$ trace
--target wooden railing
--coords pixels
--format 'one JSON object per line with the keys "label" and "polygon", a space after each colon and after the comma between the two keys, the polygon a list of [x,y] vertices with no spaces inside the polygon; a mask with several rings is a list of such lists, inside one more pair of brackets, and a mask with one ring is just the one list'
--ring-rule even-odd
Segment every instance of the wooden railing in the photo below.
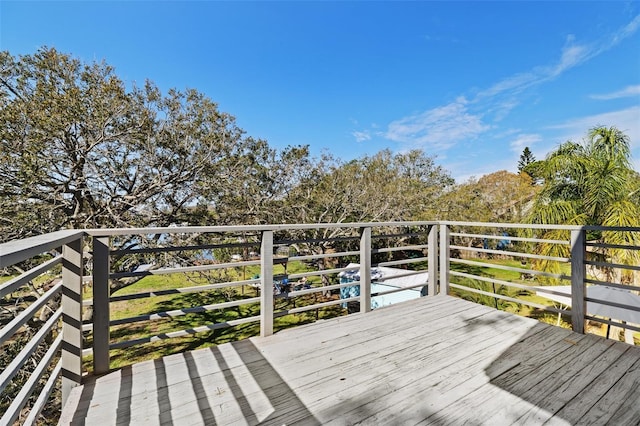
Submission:
{"label": "wooden railing", "polygon": [[[4,391],[29,361],[36,364],[18,393],[12,396],[12,400],[0,418],[0,424],[9,425],[16,421],[35,390],[39,388],[38,396],[32,403],[27,417],[22,421],[26,424],[33,424],[46,404],[60,377],[63,402],[67,398],[71,388],[80,383],[82,375],[81,360],[82,341],[81,322],[82,286],[82,240],[84,233],[79,231],[61,231],[45,235],[7,243],[0,245],[0,269],[40,258],[42,260],[27,270],[0,285],[0,297],[4,297],[12,293],[20,291],[39,276],[60,269],[61,281],[55,283],[32,303],[16,314],[14,318],[0,329],[0,344],[6,347],[6,343],[16,339],[16,335],[42,310],[57,298],[62,300],[54,305],[59,306],[28,340],[19,352],[8,365],[2,365],[0,376],[0,391]],[[39,346],[49,346],[44,355],[36,359],[32,356]],[[47,379],[43,387],[38,385],[42,378]],[[51,343],[45,343],[48,337]]]}
{"label": "wooden railing", "polygon": [[[358,304],[360,313],[371,311],[373,298],[423,287],[428,295],[451,294],[491,304],[510,303],[567,318],[574,331],[584,333],[586,319],[639,332],[638,324],[587,314],[588,301],[640,313],[640,308],[586,295],[586,283],[631,291],[639,290],[638,246],[587,241],[591,236],[609,232],[640,233],[640,228],[618,228],[453,222],[395,222],[389,223],[313,224],[216,227],[183,227],[63,231],[0,245],[0,269],[29,264],[28,270],[0,284],[0,297],[17,294],[45,275],[62,277],[31,304],[26,304],[0,331],[0,344],[14,340],[17,332],[47,306],[58,306],[8,365],[1,365],[0,391],[6,392],[17,375],[31,374],[0,419],[0,424],[10,424],[16,420],[32,425],[61,377],[61,397],[64,404],[72,387],[81,383],[83,374],[104,374],[112,368],[114,351],[126,351],[131,347],[228,328],[259,324],[259,335],[270,336],[282,317],[312,312],[333,315],[347,313],[341,306]],[[160,298],[165,300],[186,295],[205,295],[224,290],[243,294],[225,301],[114,316],[112,307]],[[405,287],[372,292],[372,271],[385,266],[406,269],[397,278],[429,274],[427,279]],[[188,327],[131,337],[123,328],[198,315],[202,322],[190,321]],[[182,277],[180,284],[158,289],[141,286],[145,277]],[[567,296],[555,286],[562,283],[571,285],[570,304],[558,306],[539,296]],[[221,321],[207,321],[207,313],[235,309],[239,314]],[[358,270],[359,281],[337,282],[337,274]],[[38,358],[37,367],[24,373],[26,364],[31,364],[37,348],[47,347],[46,353]],[[610,258],[600,255],[610,250],[632,254]],[[27,402],[31,407],[27,418],[18,418]],[[607,279],[587,272],[609,270]],[[512,278],[496,277],[496,271],[512,274]],[[359,295],[340,291],[357,287]],[[239,270],[249,271],[252,277],[240,276]],[[91,312],[90,320],[83,322],[83,313]],[[305,268],[289,269],[304,264]],[[35,388],[39,396],[31,396]],[[115,338],[113,329],[120,330]]]}
{"label": "wooden railing", "polygon": [[[621,228],[589,226],[544,225],[492,223],[445,222],[440,225],[440,255],[441,281],[449,288],[443,291],[447,293],[452,289],[528,306],[540,311],[555,313],[569,317],[572,330],[584,334],[586,320],[619,327],[631,331],[640,331],[640,324],[587,314],[587,302],[609,306],[636,313],[640,313],[640,304],[626,304],[588,295],[585,284],[589,284],[632,292],[630,298],[640,301],[640,246],[634,245],[606,244],[602,242],[588,241],[589,236],[620,232],[634,235],[637,242],[640,238],[640,228]],[[495,285],[537,293],[552,300],[557,296],[570,298],[570,303],[558,303],[558,307],[500,293],[495,291]],[[482,272],[490,269],[516,272],[530,280],[508,280],[491,278]],[[522,266],[507,266],[494,263],[487,259],[491,256],[522,261]],[[596,258],[611,258],[607,251],[612,249],[627,252],[627,257],[618,253],[614,258],[625,258],[627,263],[598,260]],[[460,281],[465,280],[491,284],[491,290],[479,289]],[[450,264],[467,266],[477,269],[477,273],[461,272]],[[596,270],[607,271],[606,279],[593,279]],[[503,246],[498,249],[487,244],[487,240],[501,242]],[[483,242],[483,247],[464,244],[464,241]],[[562,284],[570,286],[570,292],[560,291]],[[534,285],[525,281],[533,281]]]}

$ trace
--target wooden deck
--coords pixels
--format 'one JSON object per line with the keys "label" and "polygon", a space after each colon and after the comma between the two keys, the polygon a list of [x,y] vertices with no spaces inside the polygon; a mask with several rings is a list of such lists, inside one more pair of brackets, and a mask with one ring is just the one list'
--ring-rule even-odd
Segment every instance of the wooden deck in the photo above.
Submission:
{"label": "wooden deck", "polygon": [[141,363],[113,372],[74,390],[62,416],[61,424],[113,425],[181,425],[301,424],[310,425],[397,424],[472,425],[529,424],[597,424],[640,425],[640,348],[588,335],[582,335],[448,296],[436,296],[395,305],[366,314],[357,314],[287,330],[266,338],[255,338]]}

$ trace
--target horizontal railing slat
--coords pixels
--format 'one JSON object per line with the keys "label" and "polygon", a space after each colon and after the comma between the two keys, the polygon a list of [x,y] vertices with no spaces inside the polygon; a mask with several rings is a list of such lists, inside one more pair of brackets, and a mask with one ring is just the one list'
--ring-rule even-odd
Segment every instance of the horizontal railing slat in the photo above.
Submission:
{"label": "horizontal railing slat", "polygon": [[20,240],[14,240],[0,244],[0,269],[7,267],[58,248],[72,241],[78,240],[83,237],[84,232],[77,230],[63,230],[55,232],[27,238]]}
{"label": "horizontal railing slat", "polygon": [[418,263],[422,262],[426,262],[428,261],[428,257],[421,257],[417,258],[405,259],[394,261],[392,261],[380,262],[376,264],[372,264],[372,267],[385,267],[397,265],[404,265]]}
{"label": "horizontal railing slat", "polygon": [[404,233],[382,234],[372,234],[372,240],[379,239],[377,240],[384,239],[402,238],[409,237],[418,237],[424,235],[424,233],[412,232],[402,232]]}
{"label": "horizontal railing slat", "polygon": [[314,287],[308,288],[310,289],[295,290],[288,293],[288,297],[296,297],[316,293],[320,293],[351,286],[360,285],[359,281],[354,281],[354,282],[335,284],[324,286]]}
{"label": "horizontal railing slat", "polygon": [[375,279],[376,284],[377,283],[383,283],[386,281],[395,279],[399,278],[403,278],[417,275],[428,274],[427,270],[419,270],[415,271],[411,270],[407,270],[406,273],[401,273],[386,277],[382,277]]}
{"label": "horizontal railing slat", "polygon": [[41,275],[62,262],[62,256],[59,255],[51,259],[1,284],[0,285],[0,298],[5,296],[10,293],[15,291],[19,288]]}
{"label": "horizontal railing slat", "polygon": [[615,288],[628,291],[640,291],[640,287],[636,286],[633,286],[622,284],[617,283],[598,280],[587,278],[583,281],[586,283]]}
{"label": "horizontal railing slat", "polygon": [[385,253],[400,251],[405,251],[410,250],[419,251],[424,250],[428,248],[428,244],[423,244],[425,245],[415,245],[395,247],[381,248],[373,248],[371,251],[372,254]]}
{"label": "horizontal railing slat", "polygon": [[471,227],[484,228],[494,228],[501,229],[505,228],[516,229],[533,229],[566,230],[577,230],[586,229],[587,227],[576,225],[539,224],[529,224],[511,223],[503,222],[505,223],[487,222],[473,222],[451,221],[438,221],[437,223],[442,225]]}
{"label": "horizontal railing slat", "polygon": [[277,318],[292,314],[302,313],[303,312],[322,308],[350,302],[355,302],[360,301],[360,296],[354,297],[329,301],[316,304],[288,309],[279,311],[274,313],[274,318]]}
{"label": "horizontal railing slat", "polygon": [[626,232],[640,232],[640,227],[634,226],[626,227],[628,226],[606,226],[592,225],[582,226],[581,228],[588,231],[602,231],[617,232],[621,231]]}
{"label": "horizontal railing slat", "polygon": [[254,261],[246,261],[230,263],[211,264],[173,268],[165,268],[141,271],[124,272],[114,273],[110,274],[110,278],[115,279],[130,277],[141,277],[155,275],[162,275],[192,272],[202,272],[220,269],[224,269],[235,268],[245,266],[255,266],[260,265],[259,259]]}
{"label": "horizontal railing slat", "polygon": [[640,266],[634,265],[619,264],[613,263],[594,261],[585,260],[585,264],[593,266],[597,266],[602,267],[609,268],[624,269],[629,270],[640,271]]}
{"label": "horizontal railing slat", "polygon": [[163,253],[181,251],[190,251],[207,250],[231,248],[242,248],[259,247],[259,242],[252,243],[248,242],[246,243],[235,243],[213,244],[208,244],[184,246],[167,246],[155,247],[133,248],[114,250],[109,251],[111,256],[117,256],[127,254],[138,254]]}
{"label": "horizontal railing slat", "polygon": [[[349,242],[358,241],[360,237],[358,236],[337,236],[335,237],[323,237],[303,239],[282,239],[274,242],[274,246],[284,246],[298,244],[317,244],[324,243],[345,242]],[[343,226],[339,228],[346,228]]]}
{"label": "horizontal railing slat", "polygon": [[20,352],[0,374],[0,393],[4,390],[8,384],[29,359],[45,337],[49,334],[56,323],[62,315],[62,309],[58,309],[47,321],[29,341]]}
{"label": "horizontal railing slat", "polygon": [[350,251],[348,252],[330,253],[309,255],[293,256],[288,259],[291,261],[305,261],[321,259],[341,257],[351,256],[355,256],[359,255],[359,251]]}
{"label": "horizontal railing slat", "polygon": [[565,280],[570,280],[572,277],[562,274],[558,274],[535,270],[512,267],[489,263],[472,261],[462,259],[450,258],[450,262],[455,263],[465,264],[475,266],[505,270],[523,273],[528,274],[548,277],[560,279]]}
{"label": "horizontal railing slat", "polygon": [[[355,228],[371,227],[373,228],[388,227],[419,226],[437,225],[438,221],[419,221],[413,222],[409,221],[407,222],[356,222],[334,223],[300,224],[247,225],[225,226],[201,226],[167,227],[128,228],[88,229],[84,231],[91,236],[145,235],[183,233],[219,233],[242,232],[281,231],[309,230],[318,229]],[[274,245],[282,243],[279,239],[278,241],[274,241]]]}
{"label": "horizontal railing slat", "polygon": [[588,247],[600,248],[611,249],[634,250],[640,250],[640,246],[623,245],[617,244],[596,243],[592,242],[587,242],[586,245]]}
{"label": "horizontal railing slat", "polygon": [[7,340],[14,335],[17,330],[36,314],[36,312],[46,305],[62,288],[62,283],[58,283],[40,297],[17,316],[8,324],[0,330],[0,344],[4,343]]}
{"label": "horizontal railing slat", "polygon": [[[246,285],[253,285],[259,283],[260,279],[252,279],[250,280],[236,281],[187,287],[159,290],[153,290],[146,292],[136,293],[125,295],[112,296],[109,298],[109,302],[116,302],[169,295],[192,293],[198,293],[222,288],[235,287]],[[86,299],[82,301],[84,306],[93,306],[93,299]]]}
{"label": "horizontal railing slat", "polygon": [[62,335],[60,335],[49,348],[28,379],[17,394],[4,415],[0,419],[0,424],[5,425],[12,424],[18,417],[23,407],[24,407],[40,379],[44,374],[59,350],[62,344]]}
{"label": "horizontal railing slat", "polygon": [[484,277],[476,275],[461,272],[457,271],[450,271],[450,275],[475,280],[517,288],[525,290],[543,292],[560,296],[567,296],[567,294],[563,292],[559,291],[554,291],[553,288],[555,286],[534,286],[516,283],[488,277]]}
{"label": "horizontal railing slat", "polygon": [[481,234],[467,233],[451,232],[450,235],[453,236],[460,237],[483,238],[499,240],[506,240],[524,242],[540,243],[549,244],[566,245],[570,245],[570,241],[564,240],[556,240],[537,238],[506,236],[499,235]]}
{"label": "horizontal railing slat", "polygon": [[477,289],[454,283],[450,283],[451,287],[466,291],[496,298],[512,302],[526,305],[530,306],[547,311],[567,315],[571,314],[570,310],[559,309],[552,307],[533,302],[501,295]]}
{"label": "horizontal railing slat", "polygon": [[374,297],[386,295],[410,290],[417,291],[414,289],[426,287],[427,283],[425,282],[426,283],[422,283],[408,286],[404,287],[399,287],[389,290],[385,290],[374,292],[372,292],[371,296]]}
{"label": "horizontal railing slat", "polygon": [[616,302],[587,296],[585,299],[586,301],[614,307],[620,308],[631,311],[640,312],[640,307],[621,303]]}
{"label": "horizontal railing slat", "polygon": [[589,315],[585,315],[585,319],[603,324],[605,324],[635,331],[640,333],[640,326],[627,323],[623,322],[612,321],[611,319],[607,319],[593,316]]}
{"label": "horizontal railing slat", "polygon": [[488,249],[473,247],[462,246],[454,245],[450,245],[450,249],[457,249],[459,250],[480,253],[492,254],[524,258],[544,260],[555,261],[565,263],[570,262],[570,258],[562,257],[556,257],[541,255],[503,250]]}
{"label": "horizontal railing slat", "polygon": [[60,359],[52,371],[37,399],[32,406],[28,416],[25,420],[24,425],[32,425],[36,423],[37,418],[46,404],[54,389],[61,372],[62,366],[62,362]]}

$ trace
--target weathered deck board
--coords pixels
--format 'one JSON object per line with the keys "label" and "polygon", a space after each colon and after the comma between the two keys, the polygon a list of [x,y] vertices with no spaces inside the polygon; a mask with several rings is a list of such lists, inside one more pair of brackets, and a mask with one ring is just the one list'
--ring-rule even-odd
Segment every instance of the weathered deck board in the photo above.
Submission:
{"label": "weathered deck board", "polygon": [[[639,361],[637,357],[629,356],[621,356],[608,367],[605,374],[600,374],[589,386],[594,388],[607,390],[612,388],[624,375],[628,374],[631,367]],[[576,424],[586,413],[590,411],[595,404],[603,397],[602,393],[585,393],[579,398],[573,398],[558,411],[557,415],[567,420],[572,424]],[[593,417],[595,410],[589,414]],[[612,409],[616,409],[617,407],[609,407]],[[629,374],[631,378],[634,374]]]}
{"label": "weathered deck board", "polygon": [[70,404],[64,410],[61,424],[209,425],[218,424],[336,424],[544,424],[639,424],[640,417],[640,349],[591,336],[578,335],[569,331],[447,296],[436,296],[395,305],[364,314],[357,314],[286,330],[266,338],[254,338],[137,364],[96,379],[74,390]]}

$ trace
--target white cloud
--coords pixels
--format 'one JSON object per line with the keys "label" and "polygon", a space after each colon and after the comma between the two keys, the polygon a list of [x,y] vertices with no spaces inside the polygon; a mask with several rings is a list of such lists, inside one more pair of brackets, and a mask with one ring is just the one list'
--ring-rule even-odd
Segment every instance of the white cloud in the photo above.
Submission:
{"label": "white cloud", "polygon": [[602,94],[590,95],[590,98],[600,100],[609,100],[629,97],[640,96],[640,85],[636,85],[634,86],[628,86],[621,90],[611,93],[606,94]]}
{"label": "white cloud", "polygon": [[388,139],[417,147],[434,149],[439,150],[448,148],[461,141],[473,139],[491,127],[483,123],[480,115],[475,115],[469,112],[466,106],[467,100],[460,98],[450,104],[428,110],[420,114],[410,116],[391,122],[385,135]]}
{"label": "white cloud", "polygon": [[[475,139],[489,130],[497,128],[491,124],[500,122],[522,103],[522,93],[531,88],[553,80],[569,70],[579,66],[616,45],[637,32],[640,27],[640,14],[629,23],[615,32],[607,34],[592,43],[577,42],[573,35],[568,36],[558,58],[547,65],[534,67],[527,71],[511,75],[480,91],[470,100],[461,97],[452,102],[390,122],[383,137],[409,146],[444,152],[457,144]],[[514,136],[509,138],[511,151],[521,150],[525,146],[536,145],[538,151],[554,149],[545,145],[544,141],[559,143],[569,139],[579,141],[585,135],[587,130],[598,125],[616,126],[630,136],[633,145],[640,151],[640,107],[636,107],[575,119],[554,127],[561,134],[540,136],[539,134],[514,132]],[[598,99],[611,99],[617,97],[638,95],[639,86],[630,86],[616,93],[593,96]],[[477,175],[485,172],[476,165],[469,165],[460,175],[472,172]],[[473,152],[464,152],[465,156],[470,156]],[[500,139],[496,135],[492,135],[492,139]],[[638,157],[634,151],[634,157]]]}
{"label": "white cloud", "polygon": [[[541,159],[545,158],[547,154],[561,143],[570,140],[577,142],[581,142],[591,128],[602,125],[607,126],[615,126],[629,136],[632,153],[632,166],[640,172],[640,106],[634,106],[625,109],[571,119],[557,125],[546,127],[544,134],[524,133],[516,129],[509,130],[492,136],[498,139],[509,138],[510,142],[510,148],[513,153],[519,154],[525,146],[529,146],[536,158]],[[458,183],[466,181],[473,176],[478,177],[502,169],[514,171],[518,161],[509,155],[503,158],[493,158],[489,161],[479,161],[469,152],[465,152],[465,156],[455,156],[456,161],[444,162],[443,166],[449,170]]]}
{"label": "white cloud", "polygon": [[555,130],[559,130],[560,134],[554,138],[556,145],[547,147],[547,152],[555,148],[561,142],[568,140],[578,142],[582,141],[585,137],[589,129],[598,126],[615,126],[629,137],[631,149],[631,158],[632,166],[635,170],[640,171],[640,106],[634,106],[629,108],[590,116],[573,119],[559,125],[549,127],[549,129]]}
{"label": "white cloud", "polygon": [[521,132],[522,130],[518,128],[512,128],[501,131],[502,132],[493,133],[493,138],[498,139],[500,139],[510,137]]}
{"label": "white cloud", "polygon": [[520,102],[514,98],[510,98],[497,103],[493,108],[488,111],[494,113],[494,118],[493,118],[495,122],[499,122],[508,116],[510,112],[520,104]]}
{"label": "white cloud", "polygon": [[640,106],[634,106],[622,110],[614,111],[583,117],[573,119],[558,125],[547,127],[550,129],[557,129],[563,131],[562,139],[558,141],[571,140],[578,142],[582,140],[590,128],[598,126],[615,126],[629,137],[631,141],[631,146],[640,148]]}
{"label": "white cloud", "polygon": [[[488,98],[503,94],[515,95],[530,87],[546,82],[559,76],[568,70],[584,62],[602,51],[598,48],[594,46],[590,47],[586,45],[574,44],[574,36],[569,36],[565,45],[562,50],[561,55],[557,63],[547,66],[538,66],[527,72],[519,73],[506,78],[491,86],[490,88],[479,93],[477,99]],[[516,102],[511,99],[510,103]]]}
{"label": "white cloud", "polygon": [[640,15],[637,15],[633,20],[612,37],[610,43],[610,47],[618,43],[624,39],[634,34],[640,27]]}
{"label": "white cloud", "polygon": [[511,150],[518,153],[526,147],[530,148],[542,140],[541,136],[537,134],[519,134],[510,144]]}
{"label": "white cloud", "polygon": [[570,38],[562,51],[561,57],[558,63],[552,67],[547,71],[542,73],[542,77],[548,77],[553,78],[558,76],[570,69],[584,62],[588,59],[593,56],[596,50],[585,45],[581,45],[573,44],[573,38]]}
{"label": "white cloud", "polygon": [[478,94],[478,100],[483,98],[490,97],[505,93],[517,94],[532,86],[540,84],[555,78],[567,71],[612,48],[626,38],[634,34],[640,27],[640,14],[629,23],[616,32],[592,44],[577,44],[574,35],[568,35],[558,62],[549,66],[538,66],[527,72],[520,73],[504,79],[493,85],[489,89],[482,91]]}
{"label": "white cloud", "polygon": [[371,139],[371,134],[367,131],[353,131],[352,134],[355,138],[357,142],[363,142]]}
{"label": "white cloud", "polygon": [[527,73],[520,73],[506,78],[491,86],[490,88],[480,92],[477,97],[478,100],[482,98],[492,97],[500,94],[504,92],[518,92],[527,87],[535,83],[540,77],[534,72],[529,72]]}

